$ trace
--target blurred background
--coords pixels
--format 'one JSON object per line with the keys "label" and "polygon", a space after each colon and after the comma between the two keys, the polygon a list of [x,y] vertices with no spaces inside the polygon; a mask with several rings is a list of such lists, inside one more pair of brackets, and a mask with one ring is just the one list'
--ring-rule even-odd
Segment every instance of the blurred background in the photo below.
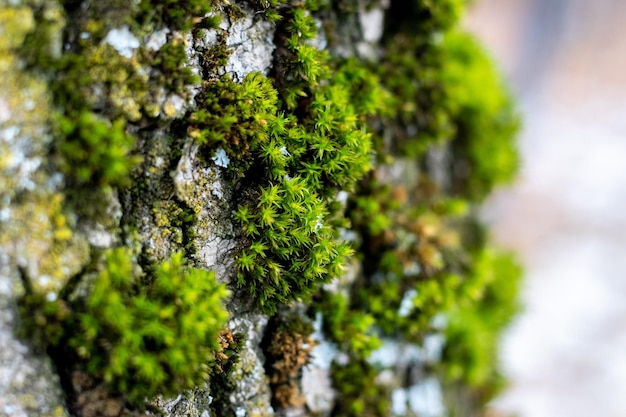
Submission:
{"label": "blurred background", "polygon": [[614,417],[626,415],[626,255],[626,41],[626,0],[476,0],[465,24],[480,37],[499,63],[518,99],[525,126],[519,141],[524,161],[520,179],[514,187],[495,196],[484,216],[494,224],[494,236],[500,244],[516,250],[526,266],[526,281],[523,293],[525,311],[511,328],[503,343],[503,365],[511,380],[511,388],[495,403],[496,415],[517,415],[521,417]]}

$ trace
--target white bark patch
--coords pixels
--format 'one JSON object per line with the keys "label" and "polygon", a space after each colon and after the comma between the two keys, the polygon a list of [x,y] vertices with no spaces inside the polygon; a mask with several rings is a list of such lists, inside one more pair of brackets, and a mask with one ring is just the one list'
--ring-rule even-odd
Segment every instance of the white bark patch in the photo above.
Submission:
{"label": "white bark patch", "polygon": [[241,80],[248,74],[254,72],[260,72],[267,75],[272,62],[272,54],[275,47],[273,41],[275,26],[271,23],[264,20],[260,19],[255,22],[252,14],[248,14],[245,18],[233,22],[229,29],[229,35],[227,41],[227,46],[233,50],[225,69],[227,73],[234,73]]}
{"label": "white bark patch", "polygon": [[220,169],[216,169],[215,165],[209,166],[198,157],[199,147],[196,143],[190,140],[184,146],[183,153],[174,176],[174,181],[177,195],[190,206],[196,215],[198,220],[195,226],[195,245],[198,251],[197,257],[203,266],[216,272],[217,278],[223,282],[230,282],[229,270],[233,262],[232,252],[236,245],[230,209],[228,203],[232,191],[231,186],[222,177]]}
{"label": "white bark patch", "polygon": [[170,32],[169,28],[166,28],[153,32],[148,38],[145,45],[149,50],[155,51],[159,50],[161,47],[167,43],[167,36]]}
{"label": "white bark patch", "polygon": [[126,58],[131,58],[134,52],[140,45],[139,40],[135,37],[127,26],[115,29],[108,32],[107,36],[105,37],[104,41],[113,47],[122,56]]}

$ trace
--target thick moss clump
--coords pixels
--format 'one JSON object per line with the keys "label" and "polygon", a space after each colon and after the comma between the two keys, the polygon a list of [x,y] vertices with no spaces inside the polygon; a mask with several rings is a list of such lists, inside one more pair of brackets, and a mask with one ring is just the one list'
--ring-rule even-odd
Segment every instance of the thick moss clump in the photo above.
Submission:
{"label": "thick moss clump", "polygon": [[135,144],[135,139],[126,133],[123,120],[119,119],[111,124],[108,119],[99,118],[96,114],[84,111],[76,119],[61,115],[58,116],[56,129],[59,137],[58,148],[63,157],[60,162],[61,170],[75,181],[78,185],[104,185],[123,186],[129,184],[130,172],[140,159],[129,155]]}
{"label": "thick moss clump", "polygon": [[240,83],[234,82],[228,74],[219,79],[206,82],[202,91],[196,99],[199,108],[192,112],[188,118],[189,125],[188,134],[202,145],[213,147],[222,147],[228,155],[234,158],[239,168],[245,170],[252,164],[251,153],[257,151],[261,143],[267,141],[267,124],[277,117],[277,94],[270,81],[258,73],[251,73]]}
{"label": "thick moss clump", "polygon": [[521,308],[517,297],[519,290],[522,269],[510,254],[492,250],[484,250],[477,257],[473,275],[462,289],[467,295],[466,301],[451,309],[450,319],[446,332],[446,346],[443,352],[443,359],[446,364],[444,371],[451,381],[463,381],[473,386],[489,390],[480,393],[486,399],[493,397],[504,385],[503,377],[499,374],[498,367],[499,362],[497,345],[499,335]]}
{"label": "thick moss clump", "polygon": [[[283,70],[271,80],[256,73],[250,74],[238,85],[227,76],[206,83],[197,101],[200,107],[189,115],[190,133],[201,145],[223,148],[234,162],[229,170],[245,187],[235,216],[244,231],[246,245],[237,256],[238,284],[252,295],[261,311],[272,314],[277,311],[278,306],[296,300],[306,301],[314,294],[320,284],[340,275],[342,265],[351,251],[347,245],[338,241],[339,226],[347,225],[333,200],[339,191],[353,189],[356,183],[371,167],[372,154],[370,134],[366,132],[366,117],[383,108],[385,93],[379,88],[376,77],[363,74],[354,60],[344,64],[332,63],[324,52],[307,43],[317,35],[316,24],[309,12],[303,6],[287,9],[281,22],[280,40],[285,42],[284,55],[277,56],[276,66]],[[337,72],[331,78],[329,70],[332,64]]]}
{"label": "thick moss clump", "polygon": [[378,370],[363,359],[353,359],[349,363],[341,365],[334,362],[332,370],[333,383],[337,390],[340,397],[332,411],[332,416],[339,417],[356,417],[360,416],[377,417],[382,417],[390,415],[391,400],[389,390],[375,381],[378,374]]}
{"label": "thick moss clump", "polygon": [[495,70],[493,64],[477,41],[468,34],[455,31],[446,36],[442,46],[443,82],[446,87],[447,106],[454,122],[455,134],[452,143],[453,176],[456,181],[455,192],[472,200],[481,200],[491,192],[495,186],[510,183],[519,167],[519,158],[515,145],[515,138],[520,126],[519,117],[514,108],[512,100]]}
{"label": "thick moss clump", "polygon": [[50,300],[36,294],[28,294],[22,302],[25,311],[35,308],[35,314],[26,322],[26,328],[37,330],[40,345],[52,353],[59,366],[65,367],[64,362],[71,358],[73,371],[86,371],[91,378],[105,383],[112,392],[122,396],[129,404],[141,406],[145,399],[160,395],[173,395],[203,383],[211,373],[210,366],[219,350],[218,335],[225,325],[227,314],[221,302],[229,295],[224,286],[217,283],[212,273],[186,266],[181,253],[174,254],[171,259],[156,266],[153,276],[142,276],[130,252],[122,247],[107,252],[101,271],[94,277],[87,298],[69,299],[68,289],[61,293],[63,297],[57,300]]}
{"label": "thick moss clump", "polygon": [[210,375],[209,365],[218,349],[218,334],[224,327],[227,315],[221,304],[227,293],[224,287],[216,282],[213,273],[193,268],[187,268],[180,253],[156,267],[152,282],[139,286],[130,255],[125,249],[116,249],[107,254],[105,269],[98,275],[89,296],[84,305],[76,308],[78,327],[69,338],[69,344],[86,363],[86,368],[91,375],[101,376],[110,387],[122,394],[132,403],[158,395],[175,395],[183,390],[199,385]]}

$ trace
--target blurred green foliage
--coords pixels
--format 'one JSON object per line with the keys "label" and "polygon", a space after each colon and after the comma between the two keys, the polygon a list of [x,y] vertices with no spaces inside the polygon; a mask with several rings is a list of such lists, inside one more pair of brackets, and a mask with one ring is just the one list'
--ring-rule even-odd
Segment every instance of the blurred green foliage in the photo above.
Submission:
{"label": "blurred green foliage", "polygon": [[462,380],[475,387],[485,387],[494,382],[492,395],[498,391],[499,370],[498,345],[500,335],[513,318],[521,309],[518,298],[522,274],[521,268],[510,253],[486,249],[477,255],[473,272],[461,290],[465,295],[465,299],[450,310],[448,325],[445,332],[446,338],[446,345],[443,351],[444,372],[451,381]]}
{"label": "blurred green foliage", "polygon": [[135,138],[125,132],[123,119],[119,119],[113,122],[87,111],[82,111],[75,119],[60,114],[56,118],[55,132],[58,138],[57,145],[60,152],[63,156],[59,164],[62,171],[76,184],[100,186],[108,185],[115,186],[129,186],[130,172],[141,160],[139,157],[130,155],[135,143]]}

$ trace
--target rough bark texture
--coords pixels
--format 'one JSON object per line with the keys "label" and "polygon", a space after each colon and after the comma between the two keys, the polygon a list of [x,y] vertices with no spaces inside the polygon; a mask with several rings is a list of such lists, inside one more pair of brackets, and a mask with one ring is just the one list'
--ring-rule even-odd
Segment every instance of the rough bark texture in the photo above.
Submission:
{"label": "rough bark texture", "polygon": [[[441,9],[417,0],[413,10],[404,10],[401,3],[343,1],[323,2],[231,1],[69,1],[1,0],[0,4],[0,416],[108,416],[156,414],[169,416],[436,415],[444,412],[442,386],[471,406],[460,406],[465,414],[492,396],[490,378],[466,376],[464,365],[452,356],[449,373],[442,356],[447,324],[465,301],[456,291],[479,305],[491,278],[474,283],[474,265],[482,265],[484,243],[473,235],[473,208],[500,179],[474,160],[470,125],[460,119],[482,120],[482,108],[468,116],[436,97],[446,89],[431,81],[451,55],[429,55],[462,2],[448,1]],[[291,266],[280,245],[262,250],[255,263],[268,262],[257,272],[242,259],[256,244],[240,207],[262,208],[263,191],[276,184],[315,183],[309,173],[323,183],[297,208],[305,219],[309,204],[313,218],[300,227],[318,240],[304,246],[314,259],[318,247],[329,245],[330,260],[312,262],[313,278],[265,284]],[[158,292],[157,280],[176,279],[177,252],[185,255],[182,276],[213,270],[217,281],[205,291],[219,293],[218,282],[228,287],[231,294],[207,309],[207,328],[199,332],[213,341],[199,353],[181,346],[174,354],[167,328],[131,330],[145,333],[137,360],[120,354],[135,341],[117,322],[139,323],[157,300],[171,300],[180,313],[155,313],[161,320],[186,328],[187,315],[200,301],[194,297]],[[364,131],[355,158],[335,176],[329,161],[316,177],[314,164],[342,148],[336,145],[322,151],[323,141],[300,151],[288,141],[300,127],[315,137],[350,135],[342,130]],[[314,101],[344,74],[336,62],[353,62],[351,71],[375,67],[372,78],[397,80],[374,88],[362,79],[340,85],[354,94],[338,105],[355,112],[356,116],[333,114],[327,128]],[[270,176],[268,138],[253,141],[255,130],[263,131],[284,115],[291,128],[274,158],[303,158]],[[410,49],[416,66],[432,70],[400,80],[390,73],[401,66],[386,49]],[[381,263],[382,254],[393,255],[401,276],[390,299],[381,283],[397,272]],[[108,292],[122,298],[117,310],[95,300],[103,279],[112,279]],[[470,205],[462,221],[443,219],[448,199]],[[405,12],[416,20],[416,45],[399,36]],[[272,85],[265,100],[263,80],[251,93],[233,91],[257,74]],[[258,101],[268,109],[245,116],[229,113],[230,105],[242,112]],[[142,390],[141,380],[163,379],[163,391]],[[329,241],[349,240],[357,254],[342,259],[343,246]],[[403,97],[403,82],[419,86],[420,96]],[[372,204],[383,206],[391,200],[399,203],[387,212],[368,212]],[[386,304],[404,322],[393,325],[382,307]],[[419,214],[400,212],[403,205],[421,207]],[[469,285],[447,288],[457,275]],[[214,318],[222,314],[221,302],[230,315],[226,323]],[[121,270],[127,271],[128,282],[114,283]],[[381,95],[364,104],[369,88]],[[272,221],[259,216],[270,237]],[[116,371],[123,356],[131,368]],[[188,364],[195,357],[206,358],[207,364]],[[385,15],[391,28],[383,39]],[[329,93],[326,108],[339,99]],[[203,108],[215,97],[220,97],[216,106]],[[320,76],[316,65],[332,69]],[[497,152],[485,145],[488,160]],[[494,174],[509,177],[507,166]],[[455,240],[473,247],[464,251]],[[419,144],[410,150],[417,131]],[[335,216],[347,220],[334,226]],[[213,119],[201,119],[204,109]]]}

